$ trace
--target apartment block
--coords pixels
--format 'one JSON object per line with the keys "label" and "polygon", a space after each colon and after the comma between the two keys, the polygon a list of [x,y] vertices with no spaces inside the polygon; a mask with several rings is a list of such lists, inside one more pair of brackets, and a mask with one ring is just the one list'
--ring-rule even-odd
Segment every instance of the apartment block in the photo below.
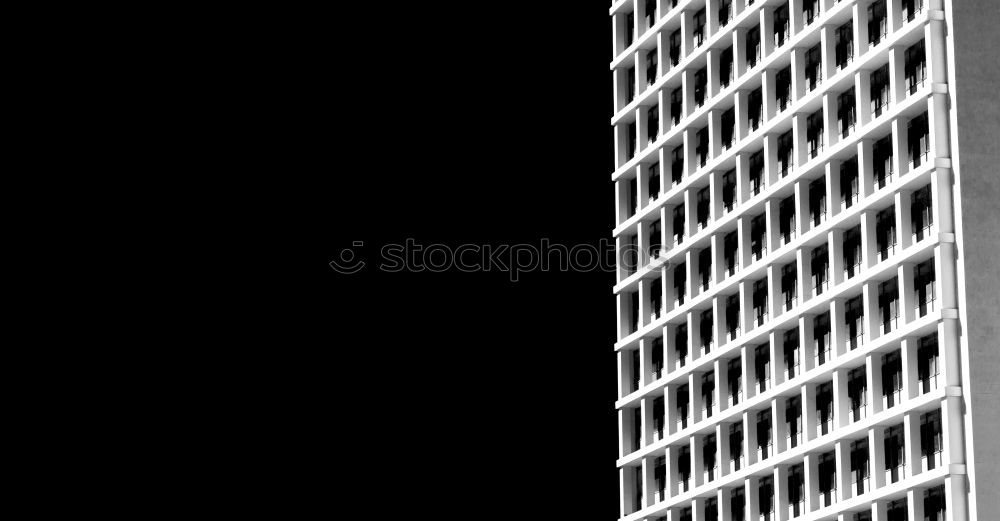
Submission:
{"label": "apartment block", "polygon": [[963,236],[963,214],[996,219],[995,204],[962,191],[962,178],[995,191],[997,183],[977,155],[963,171],[957,155],[961,142],[982,148],[984,141],[962,126],[963,97],[956,100],[955,17],[970,19],[969,5],[956,13],[948,0],[614,0],[612,6],[615,166],[617,328],[620,519],[627,521],[964,521],[990,518],[995,493],[976,475],[993,476],[995,402],[973,400],[974,392],[993,393],[997,362],[994,325],[974,314],[997,301],[995,279],[969,283],[983,257],[974,241],[997,236],[980,222],[969,224],[975,235]]}

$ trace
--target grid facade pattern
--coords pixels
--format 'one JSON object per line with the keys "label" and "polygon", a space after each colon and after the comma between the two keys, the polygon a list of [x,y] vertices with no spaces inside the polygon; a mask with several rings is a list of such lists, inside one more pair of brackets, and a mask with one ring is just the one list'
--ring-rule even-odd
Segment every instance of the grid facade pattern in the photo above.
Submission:
{"label": "grid facade pattern", "polygon": [[958,521],[968,520],[961,378],[948,93],[944,0],[619,0],[612,2],[615,158],[618,335],[620,516],[626,520],[721,521],[857,520]]}

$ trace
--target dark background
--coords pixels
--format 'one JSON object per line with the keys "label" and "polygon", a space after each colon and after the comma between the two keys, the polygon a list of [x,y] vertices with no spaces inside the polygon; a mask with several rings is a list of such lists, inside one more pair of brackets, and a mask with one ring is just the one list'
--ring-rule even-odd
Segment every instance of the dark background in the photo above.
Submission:
{"label": "dark background", "polygon": [[[287,165],[290,189],[280,234],[286,245],[305,252],[304,261],[282,284],[294,292],[287,305],[294,318],[288,329],[290,361],[283,379],[295,400],[285,410],[308,449],[292,448],[292,454],[323,479],[302,481],[302,497],[402,513],[429,513],[440,519],[498,518],[613,519],[618,517],[616,385],[614,274],[603,271],[526,273],[515,283],[504,273],[384,273],[374,269],[380,246],[412,238],[422,244],[538,244],[542,238],[570,245],[610,238],[614,220],[611,130],[611,33],[607,2],[462,3],[452,6],[383,2],[378,9],[338,7],[333,24],[300,31],[302,53],[287,58],[303,96],[290,96],[287,110],[299,112],[297,125],[287,131],[294,144]],[[339,275],[326,265],[354,241],[363,241],[368,267],[357,275]]]}

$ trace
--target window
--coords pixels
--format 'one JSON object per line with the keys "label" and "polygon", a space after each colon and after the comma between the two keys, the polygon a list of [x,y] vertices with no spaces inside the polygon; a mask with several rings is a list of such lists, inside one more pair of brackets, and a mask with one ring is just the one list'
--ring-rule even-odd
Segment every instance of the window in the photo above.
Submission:
{"label": "window", "polygon": [[843,69],[853,60],[853,21],[849,21],[836,29],[835,36],[835,58],[837,69]]}
{"label": "window", "polygon": [[630,294],[631,300],[631,327],[630,332],[634,332],[638,330],[639,324],[639,296],[638,292],[633,292]]}
{"label": "window", "polygon": [[684,446],[679,449],[678,464],[678,473],[680,489],[681,492],[687,492],[690,488],[691,462],[690,453],[690,449],[688,446]]}
{"label": "window", "polygon": [[669,56],[671,65],[674,66],[678,65],[680,56],[681,44],[681,32],[679,28],[670,34],[669,45]]}
{"label": "window", "polygon": [[924,517],[924,521],[945,521],[946,507],[945,490],[943,485],[928,490],[924,494],[923,503]]}
{"label": "window", "polygon": [[633,122],[627,125],[627,131],[628,135],[627,142],[627,155],[629,159],[634,158],[637,148],[637,131],[636,124],[637,123]]}
{"label": "window", "polygon": [[826,185],[824,177],[810,182],[808,194],[809,198],[810,217],[814,226],[820,225],[825,219],[827,214],[826,203]]}
{"label": "window", "polygon": [[637,391],[640,387],[641,379],[640,350],[635,349],[630,351],[631,367],[631,384],[630,391],[633,392]]}
{"label": "window", "polygon": [[908,519],[906,498],[889,502],[887,509],[887,521],[907,521]]}
{"label": "window", "polygon": [[887,33],[887,25],[886,4],[885,0],[877,0],[867,7],[868,14],[868,24],[869,42],[871,46],[875,46],[881,42],[885,37]]}
{"label": "window", "polygon": [[754,352],[755,378],[760,393],[764,392],[769,388],[770,378],[770,348],[767,343],[757,347]]}
{"label": "window", "polygon": [[905,458],[903,424],[888,427],[885,432],[884,453],[886,471],[889,483],[895,483],[904,477]]}
{"label": "window", "polygon": [[760,34],[759,26],[755,26],[748,30],[745,38],[746,42],[746,58],[748,70],[754,67],[759,63],[761,57]]}
{"label": "window", "polygon": [[657,441],[664,438],[665,408],[665,402],[664,397],[660,396],[653,400],[653,409],[654,431],[655,440]]}
{"label": "window", "polygon": [[816,354],[816,361],[817,365],[821,365],[831,360],[832,353],[831,344],[831,337],[830,316],[828,312],[816,316],[813,320],[814,351]]}
{"label": "window", "polygon": [[767,278],[753,282],[752,303],[753,301],[755,322],[756,327],[760,327],[766,322],[768,315],[767,292]]}
{"label": "window", "polygon": [[735,340],[740,333],[740,316],[739,295],[737,294],[726,297],[726,329],[729,335],[729,340]]}
{"label": "window", "polygon": [[818,417],[819,431],[820,435],[826,435],[833,431],[834,423],[834,410],[833,389],[832,382],[827,382],[817,386],[816,402]]}
{"label": "window", "polygon": [[774,39],[774,45],[776,49],[781,46],[788,40],[790,36],[789,9],[788,2],[776,8],[773,13]]}
{"label": "window", "polygon": [[721,149],[726,150],[733,146],[735,130],[735,109],[734,107],[724,111],[720,118],[721,126]]}
{"label": "window", "polygon": [[787,477],[788,487],[790,517],[797,517],[803,514],[805,510],[805,492],[804,487],[803,464],[791,466]]}
{"label": "window", "polygon": [[885,409],[889,409],[899,404],[902,398],[902,371],[901,358],[898,350],[882,356],[882,376],[883,398],[883,405]]}
{"label": "window", "polygon": [[863,343],[864,337],[863,319],[864,315],[863,300],[860,295],[847,301],[845,308],[845,317],[847,333],[847,344],[850,350],[855,349]]}
{"label": "window", "polygon": [[677,420],[680,429],[686,428],[688,424],[689,395],[688,388],[686,384],[679,387],[677,393]]}
{"label": "window", "polygon": [[658,77],[658,50],[654,48],[646,53],[646,67],[647,85],[653,85]]}
{"label": "window", "polygon": [[916,266],[914,273],[918,317],[924,317],[935,308],[935,279],[934,260],[931,259]]}
{"label": "window", "polygon": [[773,444],[771,437],[772,430],[771,425],[771,410],[765,410],[756,413],[757,443],[758,459],[756,460],[761,461],[769,457]]}
{"label": "window", "polygon": [[751,219],[751,250],[754,260],[760,260],[767,253],[766,238],[766,214],[762,214]]}
{"label": "window", "polygon": [[[655,278],[650,285],[650,304],[652,319],[655,320],[663,312],[662,293],[662,283],[660,278]],[[656,223],[655,237],[659,237],[659,220]],[[659,244],[656,244],[655,247],[658,253]]]}
{"label": "window", "polygon": [[738,245],[738,232],[733,232],[727,233],[724,239],[724,256],[726,272],[728,276],[734,276],[738,265],[737,259]]}
{"label": "window", "polygon": [[848,395],[851,415],[851,419],[854,423],[867,417],[867,388],[866,371],[864,366],[852,370],[848,372]]}
{"label": "window", "polygon": [[705,102],[707,86],[707,68],[701,68],[695,72],[694,79],[694,99],[697,107],[701,107]]}
{"label": "window", "polygon": [[[705,519],[710,521],[719,520],[718,505],[718,498],[710,498],[705,501],[704,505],[705,513]],[[709,480],[713,479],[710,474]]]}
{"label": "window", "polygon": [[820,44],[816,44],[806,52],[805,59],[805,75],[808,91],[815,90],[819,83],[823,79],[821,65],[822,65],[821,50]]}
{"label": "window", "polygon": [[881,260],[886,260],[891,254],[895,252],[896,247],[895,210],[893,206],[881,211],[876,214],[876,236],[877,248]]}
{"label": "window", "polygon": [[847,209],[849,208],[860,199],[859,173],[857,161],[857,155],[841,164],[840,173],[841,202],[842,208]]}
{"label": "window", "polygon": [[634,12],[628,12],[626,19],[626,46],[631,46],[634,41],[635,33],[635,16]]}
{"label": "window", "polygon": [[660,186],[660,164],[658,162],[652,164],[649,168],[648,191],[650,195],[650,204],[659,196],[661,191]]}
{"label": "window", "polygon": [[734,168],[724,174],[722,178],[722,201],[723,209],[727,212],[731,212],[734,208],[736,189],[736,172]]}
{"label": "window", "polygon": [[742,364],[739,358],[731,359],[727,364],[727,378],[729,406],[737,405],[741,401],[742,395]]}
{"label": "window", "polygon": [[647,110],[647,124],[648,144],[651,144],[655,142],[658,136],[659,126],[659,108],[657,104]]}
{"label": "window", "polygon": [[636,92],[636,71],[634,66],[628,69],[627,74],[627,102],[631,102],[634,100]]}
{"label": "window", "polygon": [[777,148],[777,156],[779,175],[782,178],[786,177],[793,167],[793,156],[794,148],[793,131],[789,130],[778,137]]}
{"label": "window", "polygon": [[715,372],[709,372],[703,375],[701,386],[703,414],[703,418],[709,418],[712,416],[714,407],[715,376]]}
{"label": "window", "polygon": [[824,140],[823,136],[824,130],[823,111],[822,108],[807,118],[807,141],[809,157],[816,158],[823,149]]}
{"label": "window", "polygon": [[[688,355],[688,332],[686,324],[682,324],[677,327],[675,334],[675,347],[677,354],[680,367],[683,367],[686,363]],[[686,402],[687,398],[685,398],[685,411],[686,409]]]}
{"label": "window", "polygon": [[675,307],[679,306],[684,304],[686,291],[686,271],[685,266],[683,263],[674,268],[674,286],[676,298]]}
{"label": "window", "polygon": [[865,493],[870,490],[869,481],[869,456],[868,443],[867,439],[862,439],[851,443],[850,447],[851,477],[852,488],[857,496]]}
{"label": "window", "polygon": [[797,303],[797,267],[795,261],[782,267],[781,272],[781,288],[784,306],[785,311],[792,310]]}
{"label": "window", "polygon": [[683,110],[683,103],[682,105],[683,96],[682,87],[678,87],[671,92],[671,113],[672,121],[674,126],[678,125],[682,116]]}
{"label": "window", "polygon": [[844,264],[846,279],[851,279],[861,271],[862,261],[861,239],[860,226],[847,230],[844,234]]}
{"label": "window", "polygon": [[786,403],[785,418],[786,428],[787,446],[789,449],[797,447],[803,442],[803,437],[801,403],[801,398],[797,396],[788,398]]}
{"label": "window", "polygon": [[640,449],[642,445],[642,430],[641,413],[640,408],[637,407],[630,409],[632,417],[632,443],[631,450],[634,452]]}
{"label": "window", "polygon": [[[745,492],[743,487],[738,487],[731,490],[730,497],[730,508],[732,516],[732,521],[745,521]],[[934,521],[944,521],[943,519]]]}
{"label": "window", "polygon": [[896,277],[879,284],[879,292],[878,300],[880,316],[881,331],[883,335],[887,334],[899,328],[899,296]]}
{"label": "window", "polygon": [[907,132],[907,142],[910,168],[915,169],[927,162],[929,153],[929,140],[928,117],[927,112],[909,121]]}
{"label": "window", "polygon": [[922,394],[930,392],[938,388],[938,376],[939,372],[938,353],[938,347],[936,335],[933,334],[919,339],[917,356],[918,358],[918,370],[919,389]]}
{"label": "window", "polygon": [[718,15],[719,24],[720,28],[725,27],[732,18],[733,17],[732,2],[731,0],[720,0],[719,6]]}
{"label": "window", "polygon": [[906,86],[907,92],[912,95],[925,83],[927,74],[926,67],[926,58],[924,44],[924,40],[921,40],[907,49],[904,55],[904,67]]}
{"label": "window", "polygon": [[695,152],[697,157],[699,167],[704,167],[707,163],[709,147],[709,138],[708,127],[706,126],[698,131],[696,134],[697,143]]}
{"label": "window", "polygon": [[819,455],[818,466],[818,477],[820,508],[831,506],[836,499],[836,464],[835,451]]}
{"label": "window", "polygon": [[728,47],[720,54],[720,73],[719,75],[721,88],[727,88],[734,79],[733,54],[733,47]]}
{"label": "window", "polygon": [[791,96],[791,76],[790,65],[778,71],[775,76],[776,86],[775,88],[777,107],[778,112],[783,111],[788,107]]}
{"label": "window", "polygon": [[902,0],[902,18],[908,21],[912,21],[915,17],[923,8],[923,0]]}
{"label": "window", "polygon": [[763,89],[759,88],[750,92],[748,96],[748,125],[751,132],[759,128],[763,119],[762,90]]}
{"label": "window", "polygon": [[703,44],[705,39],[706,11],[704,7],[694,13],[692,20],[693,22],[693,43],[695,47],[697,47]]}
{"label": "window", "polygon": [[652,27],[655,23],[657,17],[656,8],[656,0],[644,0],[645,7],[646,23],[647,29]]}
{"label": "window", "polygon": [[742,421],[738,423],[734,423],[729,426],[729,449],[731,462],[733,471],[737,471],[741,468],[743,459],[743,426]]}
{"label": "window", "polygon": [[795,237],[796,228],[795,225],[795,196],[793,195],[782,200],[779,204],[779,235],[785,245]]}
{"label": "window", "polygon": [[684,154],[683,145],[674,148],[671,155],[672,181],[675,185],[680,183],[683,179],[684,167]]}
{"label": "window", "polygon": [[758,500],[760,516],[763,521],[772,521],[774,517],[774,512],[775,508],[774,501],[773,477],[768,477],[760,479],[758,487]]}
{"label": "window", "polygon": [[658,336],[653,339],[651,352],[652,370],[654,379],[658,379],[663,376],[664,360],[664,341],[662,336]]}
{"label": "window", "polygon": [[656,458],[654,468],[654,476],[655,488],[657,495],[657,501],[663,501],[666,497],[666,458],[661,456]]}
{"label": "window", "polygon": [[870,80],[871,110],[874,118],[881,115],[884,109],[888,108],[889,102],[889,68],[887,63],[871,73]]}
{"label": "window", "polygon": [[801,361],[798,329],[793,329],[783,333],[783,346],[785,370],[785,374],[786,380],[791,380],[800,374],[800,361]]}
{"label": "window", "polygon": [[[697,221],[699,229],[704,229],[708,223],[710,215],[710,192],[708,187],[698,190],[697,197],[697,206],[696,210],[697,216]],[[706,249],[705,251],[709,251],[710,254],[710,250]]]}
{"label": "window", "polygon": [[713,347],[713,333],[714,317],[712,309],[708,309],[701,313],[700,328],[700,342],[704,353],[706,354],[710,353]]}
{"label": "window", "polygon": [[841,136],[845,138],[855,129],[856,121],[856,113],[855,92],[853,87],[838,96],[838,130]]}
{"label": "window", "polygon": [[893,177],[892,136],[889,134],[874,143],[872,150],[873,162],[873,172],[877,188],[884,188]]}
{"label": "window", "polygon": [[941,419],[941,411],[938,410],[923,414],[920,417],[921,457],[923,461],[923,467],[927,470],[932,470],[938,468],[942,465],[943,437]]}
{"label": "window", "polygon": [[829,265],[828,258],[828,248],[825,244],[812,250],[811,257],[811,265],[813,288],[814,295],[817,296],[823,293],[828,287],[829,282],[828,275],[828,269]]}

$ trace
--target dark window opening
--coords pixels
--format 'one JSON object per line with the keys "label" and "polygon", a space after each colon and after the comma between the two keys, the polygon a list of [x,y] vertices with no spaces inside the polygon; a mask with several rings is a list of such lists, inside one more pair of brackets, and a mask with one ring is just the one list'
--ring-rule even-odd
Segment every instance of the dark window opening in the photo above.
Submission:
{"label": "dark window opening", "polygon": [[827,214],[826,185],[825,179],[821,178],[810,182],[808,191],[810,215],[811,220],[814,226],[820,225],[825,219]]}
{"label": "dark window opening", "polygon": [[874,117],[879,117],[889,104],[889,88],[890,80],[888,63],[872,72],[870,78],[870,86],[871,110]]}
{"label": "dark window opening", "polygon": [[811,265],[813,288],[814,295],[819,295],[828,289],[829,280],[828,275],[829,264],[828,253],[828,248],[825,244],[812,250],[811,257]]}
{"label": "dark window opening", "polygon": [[917,306],[917,313],[919,317],[925,316],[935,308],[935,278],[934,259],[931,259],[916,266],[914,275]]}
{"label": "dark window opening", "polygon": [[878,301],[882,334],[885,335],[899,328],[899,293],[896,279],[894,278],[879,284],[879,292]]}
{"label": "dark window opening", "polygon": [[838,129],[841,136],[846,138],[855,129],[856,123],[856,111],[855,92],[853,87],[838,96]]}
{"label": "dark window opening", "polygon": [[840,173],[841,203],[845,209],[849,208],[860,199],[859,171],[857,161],[857,155],[841,164]]}
{"label": "dark window opening", "polygon": [[782,267],[781,272],[781,287],[784,309],[788,311],[794,308],[797,304],[797,267],[795,261]]}
{"label": "dark window opening", "polygon": [[837,69],[843,69],[853,60],[853,21],[849,21],[838,28],[835,33],[835,58]]}
{"label": "dark window opening", "polygon": [[885,0],[877,0],[868,6],[868,24],[869,42],[871,46],[877,45],[884,39],[887,34],[887,25],[886,4]]}
{"label": "dark window opening", "polygon": [[863,300],[862,296],[857,296],[847,301],[845,308],[845,321],[847,332],[847,342],[850,350],[856,349],[864,342],[864,336],[863,319],[864,315]]}
{"label": "dark window opening", "polygon": [[822,109],[807,117],[807,147],[809,158],[816,158],[822,152],[824,144],[824,117]]}
{"label": "dark window opening", "polygon": [[861,236],[860,227],[855,227],[848,230],[844,233],[844,265],[846,277],[848,279],[852,278],[860,272],[862,261]]}
{"label": "dark window opening", "polygon": [[925,113],[909,121],[907,132],[907,144],[910,168],[914,169],[919,167],[928,161],[929,151],[929,138],[928,117],[927,113]]}
{"label": "dark window opening", "polygon": [[906,87],[909,94],[913,94],[925,83],[927,75],[926,66],[926,57],[923,39],[906,50],[904,56],[904,66]]}

